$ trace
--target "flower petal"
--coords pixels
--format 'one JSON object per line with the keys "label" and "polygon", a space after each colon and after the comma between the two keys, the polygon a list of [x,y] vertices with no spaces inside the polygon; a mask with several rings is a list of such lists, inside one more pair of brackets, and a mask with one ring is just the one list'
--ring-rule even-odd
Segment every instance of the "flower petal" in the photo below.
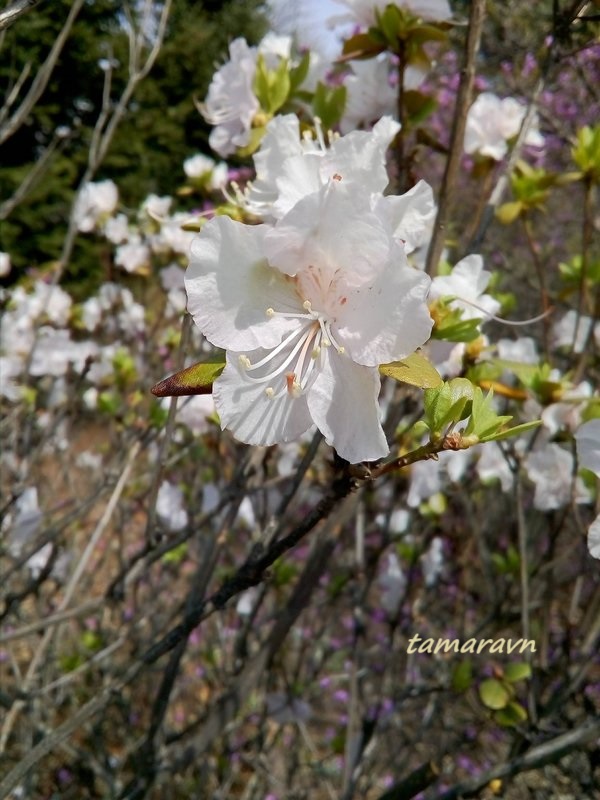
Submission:
{"label": "flower petal", "polygon": [[280,272],[269,267],[264,257],[263,243],[266,227],[245,225],[234,221],[227,217],[218,217],[208,222],[192,244],[192,257],[184,280],[188,297],[188,309],[197,325],[209,341],[218,347],[235,350],[239,352],[277,345],[283,336],[297,325],[297,321],[281,317],[267,317],[266,308],[273,307],[280,311],[302,311],[295,290]]}
{"label": "flower petal", "polygon": [[423,246],[429,241],[436,214],[436,207],[431,186],[422,180],[404,194],[399,196],[386,196],[379,199],[376,206],[377,211],[387,218],[389,224],[393,231],[394,237],[403,241],[406,253],[411,253],[417,248]]}
{"label": "flower petal", "polygon": [[368,290],[358,290],[347,295],[347,302],[340,307],[334,332],[355,362],[368,366],[375,366],[402,358],[412,353],[429,339],[433,324],[426,302],[430,281],[427,275],[405,265],[406,257],[400,245],[393,245],[387,267]]}
{"label": "flower petal", "polygon": [[378,399],[380,380],[378,370],[357,365],[348,356],[340,355],[332,348],[324,348],[322,352],[323,363],[321,371],[308,393],[308,407],[312,418],[319,429],[341,457],[352,463],[376,460],[388,454],[389,448],[381,425]]}
{"label": "flower petal", "polygon": [[307,405],[306,396],[294,398],[287,393],[269,400],[265,393],[265,383],[249,383],[239,366],[237,353],[227,353],[227,366],[214,384],[213,395],[215,406],[220,417],[222,428],[230,430],[237,439],[248,444],[266,446],[297,439],[311,426],[312,422]]}
{"label": "flower petal", "polygon": [[335,277],[347,287],[358,287],[374,279],[388,259],[391,240],[380,219],[370,208],[370,202],[359,185],[333,180],[318,191],[301,199],[287,215],[265,235],[265,251],[271,264],[287,274],[296,275],[305,270],[317,268],[321,276],[324,294],[328,293],[328,287]]}

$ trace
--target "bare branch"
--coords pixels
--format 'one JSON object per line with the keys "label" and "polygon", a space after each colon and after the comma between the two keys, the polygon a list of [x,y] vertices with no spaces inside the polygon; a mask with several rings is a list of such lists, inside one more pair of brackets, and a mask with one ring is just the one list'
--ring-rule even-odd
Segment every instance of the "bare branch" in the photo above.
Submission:
{"label": "bare branch", "polygon": [[38,4],[40,0],[14,0],[9,5],[0,12],[0,31],[6,30],[20,18],[30,11]]}

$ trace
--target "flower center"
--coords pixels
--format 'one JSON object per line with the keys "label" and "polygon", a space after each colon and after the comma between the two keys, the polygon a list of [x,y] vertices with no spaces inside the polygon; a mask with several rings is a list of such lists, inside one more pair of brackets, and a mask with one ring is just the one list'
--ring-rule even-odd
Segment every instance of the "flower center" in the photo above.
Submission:
{"label": "flower center", "polygon": [[310,300],[305,300],[303,304],[304,312],[279,312],[271,308],[266,309],[267,316],[271,318],[277,316],[301,320],[301,325],[289,334],[265,356],[253,364],[245,354],[239,355],[239,362],[246,375],[246,380],[253,383],[266,384],[265,393],[269,399],[275,399],[287,394],[294,398],[301,396],[312,385],[322,366],[322,348],[333,346],[340,355],[344,354],[345,348],[339,345],[331,331],[331,324],[322,312],[313,311]]}

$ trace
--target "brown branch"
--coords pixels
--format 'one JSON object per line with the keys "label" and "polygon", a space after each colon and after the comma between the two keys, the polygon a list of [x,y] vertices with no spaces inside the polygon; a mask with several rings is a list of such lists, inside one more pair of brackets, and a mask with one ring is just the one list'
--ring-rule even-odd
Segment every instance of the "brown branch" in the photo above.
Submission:
{"label": "brown branch", "polygon": [[427,258],[426,272],[431,275],[435,275],[444,246],[447,226],[449,221],[454,192],[457,182],[463,150],[467,113],[471,102],[475,73],[475,64],[479,48],[486,6],[485,0],[472,0],[465,56],[457,98],[450,141],[449,152],[440,192],[438,210]]}
{"label": "brown branch", "polygon": [[15,0],[0,12],[0,31],[6,30],[20,18],[31,10],[38,4],[40,0]]}

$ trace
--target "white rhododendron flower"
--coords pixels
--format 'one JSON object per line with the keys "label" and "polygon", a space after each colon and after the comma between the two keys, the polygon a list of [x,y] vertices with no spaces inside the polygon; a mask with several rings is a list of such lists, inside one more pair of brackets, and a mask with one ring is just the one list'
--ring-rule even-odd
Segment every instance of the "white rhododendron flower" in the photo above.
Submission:
{"label": "white rhododendron flower", "polygon": [[222,425],[245,443],[267,445],[296,439],[314,423],[343,458],[353,462],[382,458],[389,450],[380,422],[378,365],[405,357],[429,339],[432,322],[425,302],[430,279],[408,266],[402,245],[396,241],[387,219],[376,211],[381,204],[365,193],[362,186],[344,181],[337,173],[327,185],[302,198],[275,226],[247,226],[223,217],[210,220],[192,246],[192,258],[186,277],[189,311],[209,342],[228,351],[226,369],[215,382],[213,394]]}
{"label": "white rhododendron flower", "polygon": [[[582,424],[575,434],[576,448],[579,467],[591,470],[600,479],[600,419],[596,418]],[[588,548],[592,557],[600,559],[600,515],[598,515],[588,529]]]}
{"label": "white rhododendron flower", "polygon": [[172,484],[168,481],[164,479],[159,488],[156,504],[156,512],[161,522],[169,531],[174,532],[182,530],[188,523],[188,514],[184,506],[183,490],[178,486]]}
{"label": "white rhododendron flower", "polygon": [[[467,117],[464,144],[464,151],[469,154],[477,153],[499,161],[505,156],[508,150],[507,142],[517,136],[527,111],[526,107],[514,98],[500,98],[489,92],[483,92],[477,98],[469,110]],[[544,137],[539,133],[537,116],[530,127],[524,143],[537,148],[544,145]]]}
{"label": "white rhododendron flower", "polygon": [[188,178],[199,178],[210,173],[214,169],[216,162],[210,157],[201,153],[199,153],[186,159],[183,163],[184,172]]}
{"label": "white rhododendron flower", "polygon": [[4,277],[10,273],[11,267],[11,262],[9,254],[5,252],[0,252],[0,277]]}
{"label": "white rhododendron flower", "polygon": [[588,529],[588,548],[591,556],[600,560],[600,515],[598,515]]}
{"label": "white rhododendron flower", "polygon": [[495,315],[500,308],[500,303],[485,292],[492,274],[483,269],[483,258],[479,255],[473,254],[464,258],[454,267],[449,275],[435,277],[432,282],[430,299],[436,299],[444,297],[454,297],[449,307],[461,310],[464,319],[473,319]]}
{"label": "white rhododendron flower", "polygon": [[249,142],[252,123],[260,108],[259,102],[254,93],[254,81],[258,56],[262,55],[269,70],[275,68],[279,60],[289,58],[291,53],[291,37],[268,33],[257,47],[250,47],[243,38],[237,38],[229,46],[230,60],[219,69],[214,75],[201,111],[207,122],[215,126],[209,137],[209,143],[212,149],[223,157],[233,154],[239,148],[246,146]]}
{"label": "white rhododendron flower", "polygon": [[[569,503],[571,498],[571,487],[573,471],[573,455],[556,443],[550,443],[529,454],[525,460],[525,467],[529,478],[535,485],[534,504],[535,508],[545,511],[561,508]],[[575,502],[589,502],[590,496],[582,481],[577,477],[575,485]]]}
{"label": "white rhododendron flower", "polygon": [[[398,90],[390,80],[392,70],[397,70],[389,53],[383,53],[375,58],[352,62],[352,73],[345,77],[343,82],[347,91],[345,108],[340,124],[340,130],[344,133],[366,126],[386,115],[395,115],[398,101]],[[418,88],[426,76],[425,71],[409,65],[405,68],[404,79],[404,88],[410,90]]]}
{"label": "white rhododendron flower", "polygon": [[139,235],[134,235],[130,241],[117,247],[115,255],[115,265],[122,267],[127,273],[137,273],[145,271],[149,266],[151,255],[149,247],[144,243]]}
{"label": "white rhododendron flower", "polygon": [[74,216],[78,230],[82,232],[90,232],[111,216],[117,207],[118,201],[118,189],[112,180],[87,183],[80,192],[75,203]]}
{"label": "white rhododendron flower", "polygon": [[593,324],[593,334],[596,344],[600,344],[600,322],[594,322],[590,317],[583,315],[579,316],[576,310],[571,309],[559,320],[555,322],[552,328],[553,347],[558,348],[565,348],[572,349],[574,353],[579,354],[583,351],[590,334],[590,329]]}
{"label": "white rhododendron flower", "polygon": [[396,554],[393,552],[388,554],[386,564],[382,572],[379,574],[377,582],[381,590],[381,605],[389,614],[393,615],[397,613],[401,601],[407,586],[407,579]]}
{"label": "white rhododendron flower", "polygon": [[600,478],[600,419],[592,419],[582,424],[575,433],[576,446],[579,466],[590,470],[595,473],[598,478]]}
{"label": "white rhododendron flower", "polygon": [[326,185],[332,175],[352,175],[352,181],[360,185],[360,192],[374,196],[378,214],[387,218],[396,238],[402,240],[406,254],[427,243],[436,212],[432,189],[426,182],[420,181],[402,196],[381,196],[389,182],[386,166],[386,153],[400,126],[389,117],[382,118],[371,131],[355,131],[345,136],[333,139],[328,148],[319,133],[317,140],[307,136],[301,139],[299,121],[295,115],[287,115],[270,121],[261,147],[254,157],[256,177],[239,201],[247,210],[266,221],[280,220],[299,200]]}
{"label": "white rhododendron flower", "polygon": [[390,0],[334,0],[338,4],[344,6],[348,9],[347,13],[331,17],[330,23],[350,21],[363,27],[370,27],[376,24],[376,12],[382,13],[388,5],[395,5],[422,19],[432,21],[442,21],[450,19],[452,15],[448,0],[398,0],[394,3],[390,3]]}

